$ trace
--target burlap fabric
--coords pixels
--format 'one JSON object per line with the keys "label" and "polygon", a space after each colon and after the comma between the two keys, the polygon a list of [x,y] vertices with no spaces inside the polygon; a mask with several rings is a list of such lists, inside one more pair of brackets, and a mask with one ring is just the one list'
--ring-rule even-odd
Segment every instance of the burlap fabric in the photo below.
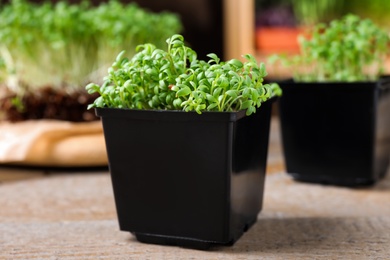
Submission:
{"label": "burlap fabric", "polygon": [[264,207],[258,218],[257,222],[233,247],[219,247],[206,251],[201,251],[176,247],[143,244],[136,241],[130,233],[119,231],[109,173],[80,173],[78,174],[50,175],[45,177],[14,182],[6,182],[0,185],[0,259],[228,259],[389,259],[390,255],[390,175],[374,187],[357,189],[299,183],[292,180],[284,173],[271,174],[267,176],[264,198]]}

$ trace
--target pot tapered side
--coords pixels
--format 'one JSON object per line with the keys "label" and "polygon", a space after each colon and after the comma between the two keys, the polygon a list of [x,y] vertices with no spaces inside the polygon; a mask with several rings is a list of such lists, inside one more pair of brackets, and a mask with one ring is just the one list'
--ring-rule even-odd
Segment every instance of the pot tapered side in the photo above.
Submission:
{"label": "pot tapered side", "polygon": [[176,245],[189,247],[206,248],[214,244],[231,245],[255,222],[262,206],[263,192],[268,144],[271,102],[265,102],[256,114],[246,117],[244,111],[236,112],[205,112],[200,115],[195,113],[178,111],[145,111],[110,109],[99,108],[96,113],[102,118],[111,175],[120,229],[132,232],[141,242]]}
{"label": "pot tapered side", "polygon": [[387,80],[376,82],[338,83],[298,83],[291,80],[280,84],[283,90],[283,96],[279,101],[279,107],[283,147],[287,171],[297,180],[350,186],[371,184],[383,177],[389,164],[390,151],[389,142],[390,125],[388,121],[389,115],[385,110],[389,103],[389,84]]}

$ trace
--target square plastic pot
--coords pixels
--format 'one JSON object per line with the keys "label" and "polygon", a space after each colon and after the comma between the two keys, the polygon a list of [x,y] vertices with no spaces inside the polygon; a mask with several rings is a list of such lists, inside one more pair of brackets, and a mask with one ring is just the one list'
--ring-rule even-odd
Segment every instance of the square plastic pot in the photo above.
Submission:
{"label": "square plastic pot", "polygon": [[269,133],[271,109],[272,101],[266,101],[253,115],[245,116],[245,111],[235,112],[205,112],[200,115],[192,112],[174,111],[144,111],[97,108],[96,112],[102,119],[119,225],[121,230],[132,232],[140,242],[182,246],[201,249],[206,249],[213,245],[233,245],[249,227],[255,223],[262,206]]}
{"label": "square plastic pot", "polygon": [[298,83],[291,80],[279,83],[283,90],[283,95],[279,100],[279,109],[283,147],[287,171],[294,179],[302,181],[348,186],[371,185],[381,179],[385,174],[389,165],[390,153],[390,86],[388,78],[384,78],[377,82],[339,83]]}

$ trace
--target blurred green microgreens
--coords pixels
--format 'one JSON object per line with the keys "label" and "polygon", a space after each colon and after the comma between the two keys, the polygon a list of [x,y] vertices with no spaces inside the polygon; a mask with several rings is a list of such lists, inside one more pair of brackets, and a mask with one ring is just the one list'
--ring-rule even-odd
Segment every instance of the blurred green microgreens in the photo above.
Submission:
{"label": "blurred green microgreens", "polygon": [[231,111],[246,110],[247,115],[254,113],[261,104],[272,97],[281,95],[281,90],[277,84],[263,84],[264,78],[267,74],[264,63],[259,64],[253,56],[248,54],[243,56],[246,60],[245,62],[235,59],[223,62],[214,54],[209,54],[210,61],[199,60],[195,51],[185,45],[183,35],[176,34],[166,40],[167,50],[158,49],[155,45],[148,43],[138,46],[136,54],[130,59],[126,58],[124,50],[120,53],[108,71],[108,75],[104,79],[104,83],[100,85],[94,83],[88,84],[86,88],[90,94],[97,93],[101,95],[88,108],[99,107],[117,108],[174,110],[195,111],[200,114],[204,111]]}
{"label": "blurred green microgreens", "polygon": [[390,40],[388,31],[379,27],[370,20],[361,18],[353,14],[349,14],[338,20],[334,20],[328,24],[323,23],[316,25],[307,38],[301,36],[299,40],[301,49],[300,54],[293,56],[280,56],[276,55],[270,58],[271,63],[280,60],[286,65],[293,69],[293,76],[295,81],[313,82],[314,81],[326,82],[333,81],[345,81],[349,82],[358,81],[377,80],[384,72],[384,65],[386,58],[389,53],[389,46]]}
{"label": "blurred green microgreens", "polygon": [[8,3],[0,4],[0,59],[4,64],[0,74],[7,86],[13,90],[18,91],[27,87],[32,91],[37,88],[49,86],[55,88],[61,88],[65,87],[83,89],[86,84],[101,79],[112,62],[112,58],[122,50],[133,52],[136,46],[146,41],[151,42],[159,46],[165,46],[165,39],[174,33],[179,33],[182,29],[182,24],[177,14],[165,12],[153,13],[140,7],[134,3],[126,4],[116,0],[110,0],[92,6],[89,0],[82,1],[78,4],[72,4],[64,0],[54,3],[47,1],[37,4],[27,0],[12,0]]}

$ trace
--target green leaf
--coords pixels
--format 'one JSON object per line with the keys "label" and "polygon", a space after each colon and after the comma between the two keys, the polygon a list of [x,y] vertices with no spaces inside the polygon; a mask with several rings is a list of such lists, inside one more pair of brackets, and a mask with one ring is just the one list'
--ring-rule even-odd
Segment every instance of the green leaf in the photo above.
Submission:
{"label": "green leaf", "polygon": [[228,64],[230,64],[238,68],[242,68],[243,67],[243,63],[239,60],[237,59],[233,59],[229,61]]}
{"label": "green leaf", "polygon": [[211,54],[206,55],[211,58],[211,61],[214,61],[217,65],[220,61],[219,57],[215,54],[213,53],[209,53]]}
{"label": "green leaf", "polygon": [[212,95],[216,98],[217,98],[222,91],[223,89],[219,87],[214,90]]}
{"label": "green leaf", "polygon": [[211,104],[207,107],[208,112],[209,111],[213,111],[218,105],[217,103],[213,103]]}
{"label": "green leaf", "polygon": [[88,93],[91,94],[98,92],[99,92],[100,88],[100,86],[96,84],[92,83],[89,84],[85,87]]}
{"label": "green leaf", "polygon": [[178,98],[174,100],[173,103],[174,107],[176,108],[180,108],[183,101],[179,98]]}
{"label": "green leaf", "polygon": [[256,108],[252,106],[250,107],[248,107],[247,111],[246,109],[246,114],[247,116],[251,115],[251,114],[256,112]]}
{"label": "green leaf", "polygon": [[242,110],[247,109],[250,107],[251,107],[253,102],[251,100],[248,100],[244,101],[241,105],[240,109],[244,109]]}
{"label": "green leaf", "polygon": [[200,92],[201,91],[206,93],[209,92],[209,87],[208,87],[205,85],[201,85],[197,88]]}
{"label": "green leaf", "polygon": [[224,77],[220,76],[222,77],[220,77],[217,79],[217,83],[220,87],[225,88],[226,88],[230,85],[229,84],[228,78]]}
{"label": "green leaf", "polygon": [[195,109],[195,111],[199,114],[203,113],[202,112],[202,109],[203,111],[206,107],[206,105],[204,104],[199,104],[201,105],[197,105]]}
{"label": "green leaf", "polygon": [[208,101],[213,102],[217,102],[217,99],[213,96],[209,94],[206,94],[206,97]]}
{"label": "green leaf", "polygon": [[187,86],[177,91],[176,94],[177,97],[180,97],[189,95],[191,93],[191,89]]}
{"label": "green leaf", "polygon": [[260,63],[260,76],[262,77],[266,77],[267,75],[266,69],[266,65],[264,63]]}
{"label": "green leaf", "polygon": [[237,90],[229,90],[225,92],[227,93],[226,94],[231,97],[235,99],[237,97],[239,93]]}

